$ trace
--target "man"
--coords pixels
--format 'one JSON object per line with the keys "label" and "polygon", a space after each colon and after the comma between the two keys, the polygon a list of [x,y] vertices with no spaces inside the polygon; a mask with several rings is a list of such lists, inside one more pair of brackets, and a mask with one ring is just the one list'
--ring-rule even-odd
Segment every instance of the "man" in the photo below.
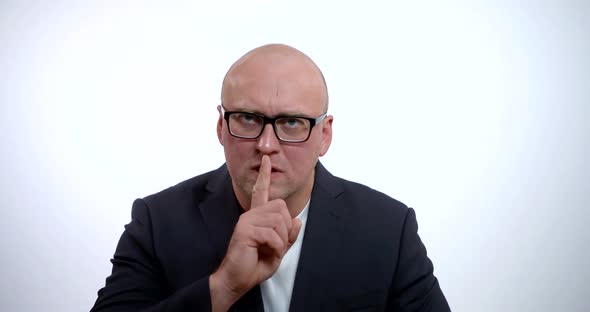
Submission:
{"label": "man", "polygon": [[327,152],[331,142],[333,116],[327,115],[328,93],[322,73],[308,56],[289,46],[274,44],[254,49],[235,62],[224,78],[216,133],[224,148],[226,164],[214,171],[196,177],[156,194],[134,201],[131,222],[126,227],[113,258],[113,271],[98,295],[93,311],[382,311],[450,311],[433,272],[433,267],[418,236],[414,211],[396,200],[367,187],[332,176],[317,160]]}

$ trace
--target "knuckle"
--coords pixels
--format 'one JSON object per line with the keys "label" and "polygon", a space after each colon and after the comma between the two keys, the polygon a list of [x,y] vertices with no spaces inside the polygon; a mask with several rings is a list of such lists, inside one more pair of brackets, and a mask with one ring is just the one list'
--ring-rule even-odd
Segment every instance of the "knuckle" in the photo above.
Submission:
{"label": "knuckle", "polygon": [[285,245],[283,240],[277,235],[278,236],[274,236],[273,240],[275,245],[278,249],[283,249]]}
{"label": "knuckle", "polygon": [[284,219],[283,219],[282,215],[281,215],[277,213],[273,213],[271,216],[271,220],[273,224],[280,224],[282,223]]}
{"label": "knuckle", "polygon": [[278,198],[280,199],[275,199],[270,202],[269,202],[276,211],[279,211],[287,209],[287,207],[286,202],[282,199]]}

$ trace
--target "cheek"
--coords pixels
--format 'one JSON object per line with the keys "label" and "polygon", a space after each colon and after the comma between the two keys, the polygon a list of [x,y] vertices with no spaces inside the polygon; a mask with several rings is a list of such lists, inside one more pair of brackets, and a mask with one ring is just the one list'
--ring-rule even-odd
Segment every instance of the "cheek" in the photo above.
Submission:
{"label": "cheek", "polygon": [[250,161],[249,156],[254,148],[254,146],[252,146],[252,142],[240,141],[236,141],[234,137],[229,136],[223,136],[223,144],[226,161],[230,169],[236,170],[248,165]]}
{"label": "cheek", "polygon": [[285,155],[290,164],[294,174],[299,175],[304,175],[311,170],[319,156],[319,147],[315,144],[304,145],[306,146],[285,146],[284,151]]}

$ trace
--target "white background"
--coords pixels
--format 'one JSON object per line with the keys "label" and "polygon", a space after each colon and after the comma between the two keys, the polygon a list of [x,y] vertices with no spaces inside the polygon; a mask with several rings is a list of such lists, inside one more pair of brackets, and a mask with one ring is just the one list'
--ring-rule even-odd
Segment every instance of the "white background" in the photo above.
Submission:
{"label": "white background", "polygon": [[111,268],[109,261],[125,223],[129,223],[132,199],[150,194],[223,164],[223,153],[214,133],[222,77],[233,61],[255,46],[273,42],[289,43],[311,56],[326,74],[331,98],[330,113],[335,116],[333,145],[322,161],[334,174],[369,185],[416,208],[422,236],[443,289],[453,311],[589,311],[589,253],[590,145],[590,1],[554,1],[538,2],[403,2],[399,1],[309,2],[242,1],[228,2],[131,1],[89,2],[41,1],[4,2],[0,4],[0,288],[0,311],[89,311]]}

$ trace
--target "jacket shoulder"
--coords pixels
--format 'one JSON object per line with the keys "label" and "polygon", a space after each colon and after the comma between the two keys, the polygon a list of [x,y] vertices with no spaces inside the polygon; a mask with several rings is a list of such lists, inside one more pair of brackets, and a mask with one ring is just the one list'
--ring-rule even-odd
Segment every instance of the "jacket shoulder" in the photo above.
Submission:
{"label": "jacket shoulder", "polygon": [[342,187],[343,191],[343,195],[345,195],[367,199],[376,204],[384,204],[389,206],[393,206],[407,209],[408,207],[402,202],[380,191],[374,189],[366,185],[339,177],[333,175],[333,177]]}
{"label": "jacket shoulder", "polygon": [[225,164],[217,169],[204,173],[181,182],[175,185],[158,192],[145,197],[142,199],[150,206],[155,207],[163,205],[169,206],[172,204],[179,204],[180,202],[187,201],[194,202],[195,199],[203,199],[210,188],[217,184],[222,183],[225,179],[229,177]]}
{"label": "jacket shoulder", "polygon": [[348,208],[349,212],[362,218],[383,218],[391,220],[403,221],[408,213],[409,207],[402,202],[382,192],[360,183],[351,181],[338,177],[334,177],[336,182],[340,184],[342,192],[338,197],[345,203]]}

